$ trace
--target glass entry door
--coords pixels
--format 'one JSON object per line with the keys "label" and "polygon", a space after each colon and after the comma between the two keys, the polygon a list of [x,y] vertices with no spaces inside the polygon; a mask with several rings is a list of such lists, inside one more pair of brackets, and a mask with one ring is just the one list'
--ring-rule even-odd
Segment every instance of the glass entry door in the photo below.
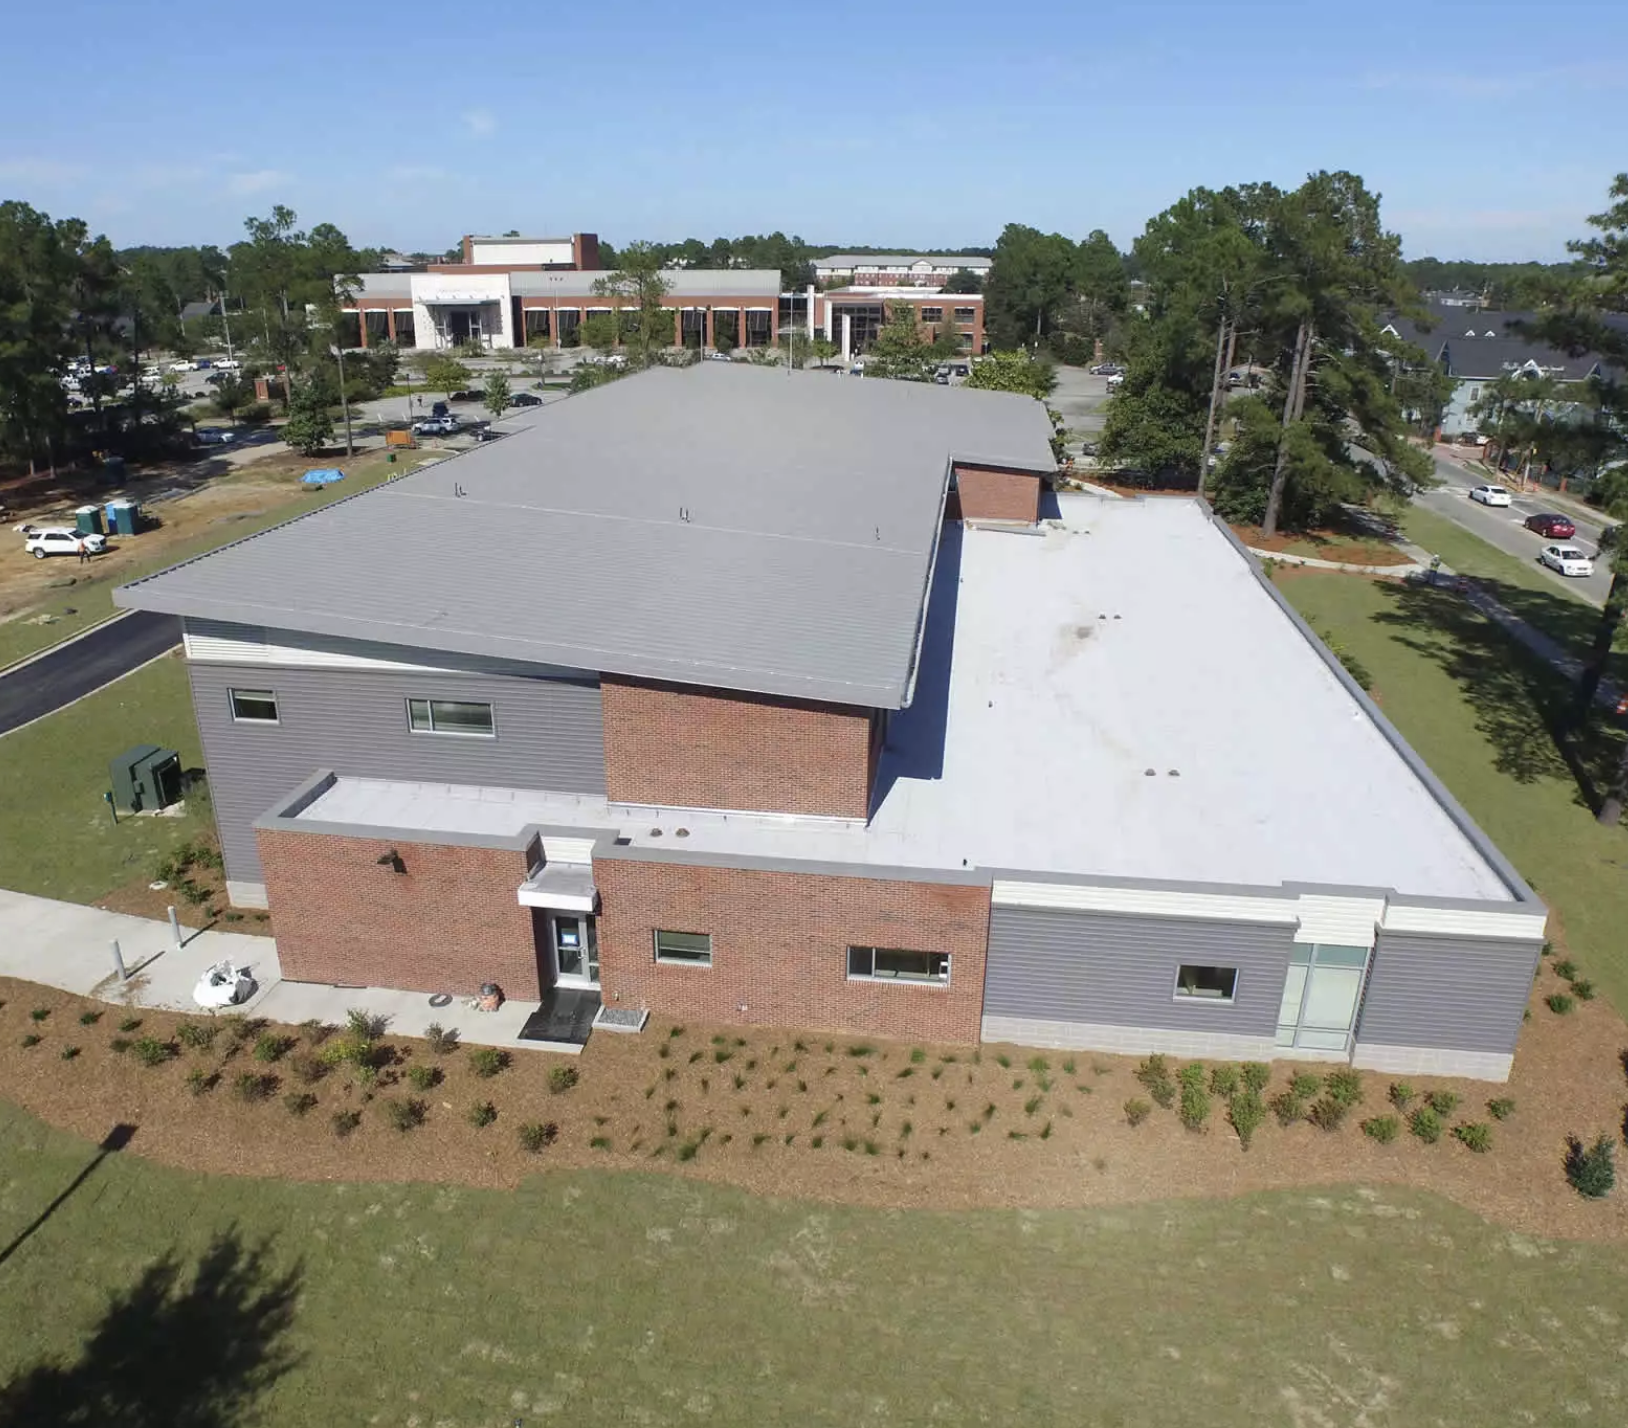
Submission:
{"label": "glass entry door", "polygon": [[1293,949],[1277,1026],[1276,1042],[1279,1046],[1336,1052],[1349,1051],[1352,1031],[1360,1003],[1369,949],[1364,947],[1296,944]]}
{"label": "glass entry door", "polygon": [[555,912],[550,915],[552,945],[555,961],[556,984],[569,986],[594,987],[599,986],[599,961],[595,923],[592,916]]}

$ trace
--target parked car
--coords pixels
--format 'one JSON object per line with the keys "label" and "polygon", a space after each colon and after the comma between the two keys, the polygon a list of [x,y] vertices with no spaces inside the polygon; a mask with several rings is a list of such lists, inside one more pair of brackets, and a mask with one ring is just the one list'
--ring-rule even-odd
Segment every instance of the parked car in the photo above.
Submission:
{"label": "parked car", "polygon": [[1088,369],[1089,375],[1112,376],[1123,372],[1123,367],[1113,362],[1105,362],[1093,366]]}
{"label": "parked car", "polygon": [[543,400],[537,393],[522,391],[512,395],[509,402],[510,407],[518,408],[539,406],[543,404]]}
{"label": "parked car", "polygon": [[1576,526],[1571,520],[1562,515],[1554,513],[1537,513],[1528,517],[1524,523],[1526,528],[1550,540],[1569,540],[1576,535]]}
{"label": "parked car", "polygon": [[430,415],[433,418],[446,418],[449,414],[449,409],[446,401],[438,401],[432,404]]}
{"label": "parked car", "polygon": [[241,361],[235,358],[214,359],[213,366],[217,371],[235,373],[241,371]]}
{"label": "parked car", "polygon": [[1116,372],[1108,377],[1107,382],[1107,388],[1111,391],[1115,390],[1123,385],[1124,381],[1124,376],[1123,372]]}
{"label": "parked car", "polygon": [[180,374],[190,373],[194,368],[193,362],[189,359],[179,359],[171,363],[168,369],[171,373]]}
{"label": "parked car", "polygon": [[235,439],[235,434],[230,428],[214,428],[204,427],[196,429],[196,439],[200,445],[222,445],[231,444]]}
{"label": "parked car", "polygon": [[1594,562],[1579,547],[1567,545],[1552,544],[1544,547],[1538,556],[1541,563],[1566,577],[1586,577],[1594,574]]}
{"label": "parked car", "polygon": [[708,360],[731,361],[732,359],[728,353],[720,351],[714,351],[707,354]]}
{"label": "parked car", "polygon": [[460,429],[460,421],[454,416],[433,416],[422,420],[414,425],[413,430],[417,435],[455,435]]}
{"label": "parked car", "polygon": [[82,542],[91,553],[100,553],[106,549],[105,538],[99,534],[82,534],[68,527],[40,527],[26,526],[24,530],[25,538],[25,551],[40,560],[52,555],[76,555]]}
{"label": "parked car", "polygon": [[1507,489],[1499,485],[1483,484],[1472,488],[1469,493],[1472,500],[1490,507],[1510,507],[1512,500],[1512,495]]}

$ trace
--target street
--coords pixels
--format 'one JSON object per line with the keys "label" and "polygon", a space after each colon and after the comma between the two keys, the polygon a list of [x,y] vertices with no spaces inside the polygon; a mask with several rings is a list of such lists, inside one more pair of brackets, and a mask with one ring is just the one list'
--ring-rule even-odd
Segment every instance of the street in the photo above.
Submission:
{"label": "street", "polygon": [[83,636],[50,650],[39,658],[0,677],[0,736],[57,710],[154,659],[181,641],[180,621],[175,616],[136,612],[103,624]]}
{"label": "street", "polygon": [[1578,527],[1573,541],[1591,555],[1597,554],[1601,525],[1573,516],[1573,507],[1545,503],[1543,493],[1520,494],[1510,485],[1515,498],[1510,508],[1489,508],[1469,499],[1469,488],[1491,480],[1437,454],[1433,456],[1440,486],[1414,496],[1415,501],[1500,549],[1527,562],[1555,584],[1597,605],[1603,605],[1611,584],[1610,570],[1601,562],[1592,577],[1568,579],[1538,564],[1536,555],[1545,544],[1553,543],[1524,528],[1523,521],[1532,514],[1548,511],[1566,514]]}

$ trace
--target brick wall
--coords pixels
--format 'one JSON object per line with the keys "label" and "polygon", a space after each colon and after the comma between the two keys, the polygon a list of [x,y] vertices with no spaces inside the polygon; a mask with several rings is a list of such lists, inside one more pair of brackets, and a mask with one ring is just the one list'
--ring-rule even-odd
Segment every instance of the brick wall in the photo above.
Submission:
{"label": "brick wall", "polygon": [[[470,995],[485,981],[496,981],[509,997],[536,1001],[540,995],[533,910],[517,904],[517,889],[527,872],[524,852],[262,829],[258,837],[268,897],[275,916],[277,952],[284,977],[294,980]],[[376,861],[394,845],[407,871],[401,875]]]}
{"label": "brick wall", "polygon": [[871,710],[606,676],[601,679],[607,795],[616,802],[863,818],[867,817],[871,770]]}
{"label": "brick wall", "polygon": [[956,469],[959,513],[963,519],[1001,520],[1034,523],[1039,518],[1040,479],[1034,474],[958,465]]}
{"label": "brick wall", "polygon": [[[598,925],[603,992],[607,1003],[708,1022],[784,1026],[944,1042],[973,1043],[979,1036],[989,912],[989,888],[710,867],[613,859],[596,860],[594,869],[603,907]],[[946,952],[952,957],[949,986],[848,981],[845,951],[850,944]],[[657,929],[711,933],[714,959],[711,968],[655,964],[653,932]]]}

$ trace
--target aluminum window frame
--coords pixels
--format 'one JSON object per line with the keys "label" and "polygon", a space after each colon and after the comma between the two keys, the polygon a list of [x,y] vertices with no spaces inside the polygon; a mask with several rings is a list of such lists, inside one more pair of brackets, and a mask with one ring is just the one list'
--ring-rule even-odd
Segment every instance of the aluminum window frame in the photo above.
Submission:
{"label": "aluminum window frame", "polygon": [[[953,974],[953,953],[925,949],[884,947],[870,945],[850,944],[845,951],[845,981],[873,984],[912,986],[944,989],[950,987]],[[943,958],[943,975],[878,974],[875,969],[877,953],[928,958]],[[869,954],[870,972],[854,972],[855,954]]]}
{"label": "aluminum window frame", "polygon": [[[712,969],[714,962],[715,949],[713,943],[713,935],[709,932],[695,932],[669,928],[653,928],[652,933],[653,959],[657,965]],[[705,960],[698,956],[663,955],[661,938],[666,937],[704,938],[706,942]]]}
{"label": "aluminum window frame", "polygon": [[[1237,1004],[1241,971],[1239,967],[1220,964],[1181,963],[1177,967],[1171,999],[1175,1003],[1208,1006],[1232,1006]],[[1231,989],[1229,993],[1217,995],[1183,989],[1183,973],[1189,971],[1231,973]]]}
{"label": "aluminum window frame", "polygon": [[[229,710],[233,724],[267,726],[280,726],[280,702],[275,690],[228,687]],[[239,697],[269,702],[273,711],[271,718],[260,718],[239,713]]]}
{"label": "aluminum window frame", "polygon": [[[410,734],[424,736],[495,740],[498,736],[496,725],[495,705],[489,701],[427,698],[408,696],[403,700]],[[434,707],[438,705],[458,705],[475,708],[484,708],[488,711],[490,727],[487,732],[465,729],[443,729],[435,727]],[[415,704],[423,705],[430,725],[426,729],[415,725],[413,708]]]}

